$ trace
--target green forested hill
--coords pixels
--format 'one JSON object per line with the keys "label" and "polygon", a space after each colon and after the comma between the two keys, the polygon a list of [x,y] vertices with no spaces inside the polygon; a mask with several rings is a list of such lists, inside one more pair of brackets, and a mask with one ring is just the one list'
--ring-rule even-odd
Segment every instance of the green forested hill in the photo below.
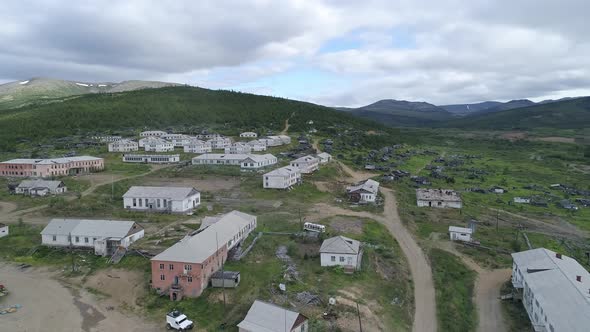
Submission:
{"label": "green forested hill", "polygon": [[567,129],[579,129],[590,128],[590,97],[580,98],[550,103],[490,113],[473,115],[467,117],[446,122],[441,126],[468,129],[513,130],[528,130],[540,128]]}
{"label": "green forested hill", "polygon": [[227,91],[217,91],[192,87],[169,87],[110,94],[92,94],[49,104],[0,111],[0,148],[7,149],[13,147],[15,142],[24,139],[39,141],[46,138],[111,131],[128,128],[163,128],[175,126],[206,126],[212,124],[226,125],[230,128],[267,128],[277,131],[282,129],[287,118],[293,130],[308,129],[310,119],[314,122],[313,127],[324,128],[336,124],[352,125],[358,128],[374,129],[380,126],[322,106],[280,98]]}

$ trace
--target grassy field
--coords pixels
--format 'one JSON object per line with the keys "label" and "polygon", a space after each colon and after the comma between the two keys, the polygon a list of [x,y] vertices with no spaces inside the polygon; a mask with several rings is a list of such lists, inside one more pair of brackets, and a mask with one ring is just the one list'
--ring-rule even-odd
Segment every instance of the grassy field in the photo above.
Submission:
{"label": "grassy field", "polygon": [[472,300],[473,296],[476,273],[468,268],[454,255],[439,249],[432,249],[429,256],[432,266],[433,274],[436,290],[437,313],[439,328],[442,331],[456,331],[460,332],[475,331],[477,326],[477,311]]}

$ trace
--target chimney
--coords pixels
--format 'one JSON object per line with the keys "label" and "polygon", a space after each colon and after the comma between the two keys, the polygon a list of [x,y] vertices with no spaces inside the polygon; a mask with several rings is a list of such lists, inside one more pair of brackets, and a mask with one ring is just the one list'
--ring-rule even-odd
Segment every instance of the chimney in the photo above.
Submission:
{"label": "chimney", "polygon": [[555,254],[556,258],[561,259],[562,259],[562,257],[561,253],[557,253]]}
{"label": "chimney", "polygon": [[578,282],[582,282],[582,276],[578,275],[577,274],[576,279]]}

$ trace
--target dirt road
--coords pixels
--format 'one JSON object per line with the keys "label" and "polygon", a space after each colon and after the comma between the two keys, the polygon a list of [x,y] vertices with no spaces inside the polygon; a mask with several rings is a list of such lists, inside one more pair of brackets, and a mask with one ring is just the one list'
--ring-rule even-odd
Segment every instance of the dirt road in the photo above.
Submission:
{"label": "dirt road", "polygon": [[55,273],[45,270],[32,268],[22,271],[11,265],[0,263],[0,282],[6,285],[10,292],[8,296],[3,299],[3,304],[19,304],[23,306],[15,313],[4,315],[0,318],[0,331],[22,331],[33,332],[37,331],[88,332],[106,332],[116,331],[147,332],[161,331],[162,327],[156,323],[148,322],[141,318],[132,314],[124,314],[119,310],[107,310],[106,306],[92,295],[84,290],[69,286],[54,279]]}
{"label": "dirt road", "polygon": [[[402,223],[397,210],[397,203],[393,190],[381,187],[381,192],[384,197],[384,211],[383,215],[379,215],[366,212],[358,212],[331,206],[327,204],[318,204],[316,207],[318,214],[327,216],[342,215],[365,217],[373,219],[383,224],[389,231],[399,244],[409,263],[413,281],[415,309],[413,325],[412,330],[416,332],[428,332],[437,330],[437,325],[435,291],[432,276],[432,271],[424,253],[414,238]],[[339,163],[343,170],[350,175],[354,181],[361,181],[375,175],[370,173],[360,172],[355,171],[343,164]]]}
{"label": "dirt road", "polygon": [[280,135],[287,135],[289,127],[290,127],[289,122],[289,118],[293,116],[296,113],[292,113],[290,117],[286,119],[284,125],[284,129],[281,131]]}
{"label": "dirt road", "polygon": [[459,257],[463,262],[467,266],[478,274],[475,285],[474,300],[478,313],[478,332],[502,332],[507,331],[505,319],[502,312],[500,296],[500,289],[505,282],[510,279],[511,273],[511,269],[497,269],[491,270],[485,269],[478,265],[475,261],[456,250],[453,243],[445,241],[446,242],[436,242],[435,246]]}

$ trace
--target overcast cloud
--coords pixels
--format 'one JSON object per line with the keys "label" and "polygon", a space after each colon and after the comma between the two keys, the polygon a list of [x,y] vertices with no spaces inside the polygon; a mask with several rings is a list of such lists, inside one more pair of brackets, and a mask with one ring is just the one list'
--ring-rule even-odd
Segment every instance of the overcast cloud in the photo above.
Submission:
{"label": "overcast cloud", "polygon": [[118,81],[132,79],[164,80],[213,88],[225,88],[306,100],[329,105],[358,106],[386,98],[429,101],[437,104],[525,98],[539,99],[590,94],[590,39],[588,17],[590,2],[585,0],[518,0],[428,1],[406,0],[309,0],[277,1],[271,0],[209,1],[104,1],[87,3],[80,1],[9,1],[0,5],[0,81],[22,80],[40,76],[85,81]]}

